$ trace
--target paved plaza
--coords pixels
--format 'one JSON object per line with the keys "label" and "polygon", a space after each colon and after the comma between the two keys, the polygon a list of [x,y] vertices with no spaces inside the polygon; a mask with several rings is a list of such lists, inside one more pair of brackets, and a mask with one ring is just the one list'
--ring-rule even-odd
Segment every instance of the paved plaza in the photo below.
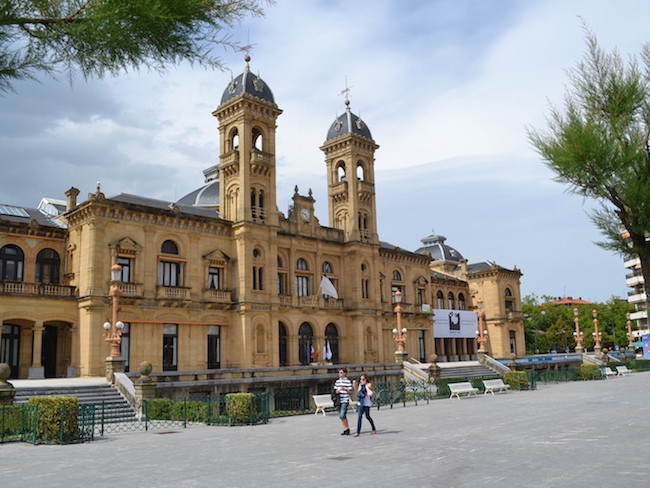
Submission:
{"label": "paved plaza", "polygon": [[[110,435],[90,443],[64,446],[35,446],[24,443],[0,444],[0,484],[1,488],[28,487],[145,487],[352,487],[388,487],[397,486],[449,488],[474,487],[647,487],[650,479],[650,373],[636,373],[629,376],[600,381],[538,385],[538,390],[466,398],[436,400],[427,405],[372,409],[379,434],[370,436],[367,422],[361,437],[340,436],[340,423],[334,413],[273,419],[266,425],[238,427],[206,426],[160,431]],[[356,422],[356,413],[351,414],[351,424]]]}

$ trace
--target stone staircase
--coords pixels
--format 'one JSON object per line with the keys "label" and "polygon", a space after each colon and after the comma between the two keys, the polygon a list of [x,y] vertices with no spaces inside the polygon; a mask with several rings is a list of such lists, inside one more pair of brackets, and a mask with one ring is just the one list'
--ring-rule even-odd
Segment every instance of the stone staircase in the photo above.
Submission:
{"label": "stone staircase", "polygon": [[136,420],[136,413],[127,401],[115,387],[107,383],[103,384],[81,385],[58,385],[54,383],[50,385],[42,385],[44,382],[39,382],[39,386],[16,386],[16,395],[13,402],[19,404],[28,402],[29,398],[40,396],[73,396],[78,398],[79,404],[95,404],[95,419],[103,417],[105,423],[126,422]]}
{"label": "stone staircase", "polygon": [[465,364],[453,365],[455,363],[438,364],[441,366],[440,371],[440,378],[466,378],[489,377],[496,377],[501,375],[488,367],[480,364],[477,361],[474,365],[469,362],[465,362]]}

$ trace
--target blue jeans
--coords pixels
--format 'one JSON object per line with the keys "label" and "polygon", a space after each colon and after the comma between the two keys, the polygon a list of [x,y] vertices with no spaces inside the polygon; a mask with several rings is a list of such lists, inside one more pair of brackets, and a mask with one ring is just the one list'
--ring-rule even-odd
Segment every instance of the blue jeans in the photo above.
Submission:
{"label": "blue jeans", "polygon": [[370,411],[371,407],[369,406],[360,406],[360,404],[357,408],[358,412],[358,416],[357,429],[356,433],[359,434],[361,430],[362,423],[362,419],[364,415],[371,424],[372,431],[376,430],[374,422],[370,415]]}

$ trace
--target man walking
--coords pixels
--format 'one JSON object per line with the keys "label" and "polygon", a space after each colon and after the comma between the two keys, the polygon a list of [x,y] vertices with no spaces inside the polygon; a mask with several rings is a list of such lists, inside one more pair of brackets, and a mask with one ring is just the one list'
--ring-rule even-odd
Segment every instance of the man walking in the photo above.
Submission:
{"label": "man walking", "polygon": [[334,386],[334,391],[340,395],[339,418],[340,418],[344,429],[341,435],[350,435],[350,431],[347,416],[347,411],[350,401],[350,395],[352,391],[352,382],[347,376],[347,368],[341,368],[338,372],[338,378]]}

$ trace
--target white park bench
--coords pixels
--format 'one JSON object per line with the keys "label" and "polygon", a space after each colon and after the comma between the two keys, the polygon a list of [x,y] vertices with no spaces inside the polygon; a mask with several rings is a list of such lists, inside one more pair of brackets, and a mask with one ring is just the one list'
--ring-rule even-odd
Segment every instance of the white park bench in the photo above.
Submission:
{"label": "white park bench", "polygon": [[484,394],[490,393],[494,395],[495,392],[502,391],[506,392],[510,389],[510,385],[504,383],[502,379],[494,379],[490,380],[484,380],[482,381],[485,388]]}
{"label": "white park bench", "polygon": [[618,374],[617,373],[613,371],[610,367],[606,367],[605,366],[604,371],[606,378],[613,377],[614,377]]}
{"label": "white park bench", "polygon": [[623,376],[631,374],[631,372],[626,366],[622,365],[620,366],[616,366],[617,374],[619,376]]}
{"label": "white park bench", "polygon": [[463,382],[459,383],[450,383],[447,385],[449,388],[451,393],[450,398],[452,398],[455,396],[460,399],[460,395],[464,394],[471,395],[476,395],[479,390],[472,386],[470,382]]}
{"label": "white park bench", "polygon": [[[335,408],[330,394],[321,394],[319,395],[312,395],[312,398],[316,407],[315,414],[321,411],[324,417],[326,415],[325,408]],[[349,407],[352,407],[356,409],[356,402],[350,400]]]}

